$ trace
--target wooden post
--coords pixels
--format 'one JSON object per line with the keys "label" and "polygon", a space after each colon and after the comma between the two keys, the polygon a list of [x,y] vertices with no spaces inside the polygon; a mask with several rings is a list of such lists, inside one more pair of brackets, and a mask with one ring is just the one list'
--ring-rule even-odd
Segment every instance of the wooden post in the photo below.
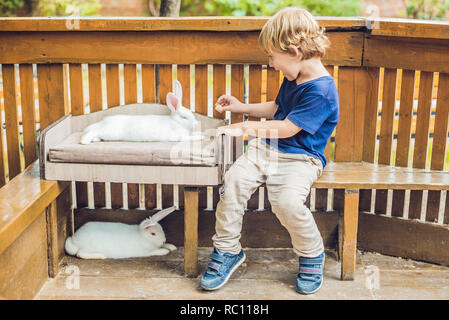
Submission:
{"label": "wooden post", "polygon": [[343,227],[341,241],[341,248],[338,253],[341,253],[341,280],[354,280],[355,267],[356,263],[356,256],[357,234],[359,208],[359,190],[355,189],[345,189],[343,220]]}
{"label": "wooden post", "polygon": [[184,270],[187,277],[196,277],[198,272],[198,195],[199,191],[197,187],[185,187],[184,190]]}
{"label": "wooden post", "polygon": [[58,259],[58,248],[57,225],[57,201],[56,199],[50,203],[50,205],[46,208],[47,230],[47,242],[48,264],[48,271],[49,277],[53,278],[57,275],[59,262]]}

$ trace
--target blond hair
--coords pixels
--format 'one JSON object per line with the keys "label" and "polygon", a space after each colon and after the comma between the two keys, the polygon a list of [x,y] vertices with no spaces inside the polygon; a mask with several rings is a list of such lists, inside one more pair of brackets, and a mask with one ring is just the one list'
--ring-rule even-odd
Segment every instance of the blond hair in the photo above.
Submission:
{"label": "blond hair", "polygon": [[327,48],[331,45],[327,36],[324,34],[325,28],[320,26],[310,13],[307,10],[295,7],[288,7],[282,9],[269,19],[263,27],[259,36],[259,45],[267,54],[271,54],[274,49],[286,53],[291,45],[296,46],[305,60],[316,56],[323,57]]}

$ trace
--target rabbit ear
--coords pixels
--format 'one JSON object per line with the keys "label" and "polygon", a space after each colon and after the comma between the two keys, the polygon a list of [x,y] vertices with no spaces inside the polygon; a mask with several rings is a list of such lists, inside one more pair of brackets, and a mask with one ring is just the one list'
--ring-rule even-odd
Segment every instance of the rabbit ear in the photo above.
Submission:
{"label": "rabbit ear", "polygon": [[171,111],[172,113],[176,113],[180,106],[180,100],[177,96],[172,93],[168,93],[166,99],[167,105]]}
{"label": "rabbit ear", "polygon": [[177,208],[174,206],[167,208],[160,211],[156,213],[152,216],[148,218],[141,222],[141,225],[140,225],[142,229],[145,229],[149,227],[153,226],[168,215],[169,214],[175,210]]}
{"label": "rabbit ear", "polygon": [[144,220],[140,223],[140,228],[143,230],[150,227],[155,225],[155,223],[151,218],[150,216],[149,218],[148,218]]}
{"label": "rabbit ear", "polygon": [[158,222],[174,211],[175,211],[176,207],[174,206],[167,208],[160,211],[155,214],[151,217],[151,220],[156,223],[157,222]]}
{"label": "rabbit ear", "polygon": [[175,80],[174,87],[174,93],[179,99],[181,103],[182,101],[182,88],[181,83],[177,80]]}

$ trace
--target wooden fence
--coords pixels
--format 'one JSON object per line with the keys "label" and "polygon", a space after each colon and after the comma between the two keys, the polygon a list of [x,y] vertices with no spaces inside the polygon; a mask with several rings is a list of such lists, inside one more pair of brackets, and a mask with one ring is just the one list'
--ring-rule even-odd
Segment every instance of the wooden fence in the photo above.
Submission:
{"label": "wooden fence", "polygon": [[[69,112],[78,115],[133,102],[163,102],[175,79],[180,81],[184,89],[183,104],[199,113],[214,117],[228,117],[233,123],[244,120],[240,114],[218,114],[212,106],[220,94],[229,93],[246,102],[252,103],[275,100],[283,75],[267,66],[267,58],[257,46],[257,37],[267,18],[138,18],[80,19],[79,24],[67,19],[21,18],[0,19],[0,41],[1,87],[3,93],[0,138],[0,187],[37,159],[36,141],[37,129],[42,129]],[[323,62],[336,80],[340,98],[340,121],[325,152],[330,161],[360,161],[406,167],[448,170],[449,155],[447,151],[449,102],[449,24],[423,21],[346,18],[321,18],[318,22],[325,27],[332,44]],[[73,182],[73,199],[76,207],[103,208],[150,209],[175,205],[183,207],[183,186]],[[443,225],[449,224],[449,196],[439,191],[361,190],[360,211]],[[309,202],[313,210],[330,213],[341,206],[341,194],[331,189],[312,190]],[[205,187],[200,189],[200,208],[214,210],[219,198],[217,188]],[[270,210],[265,190],[262,186],[248,202],[248,210]],[[234,156],[241,154],[241,144],[237,144]],[[155,78],[155,68],[159,68],[159,80]]]}

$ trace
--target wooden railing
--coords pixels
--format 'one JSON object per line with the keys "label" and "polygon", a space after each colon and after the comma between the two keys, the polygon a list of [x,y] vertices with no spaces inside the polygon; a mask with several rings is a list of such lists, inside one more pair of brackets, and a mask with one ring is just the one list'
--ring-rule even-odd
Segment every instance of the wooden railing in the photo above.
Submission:
{"label": "wooden railing", "polygon": [[[214,117],[225,117],[213,109],[213,103],[219,95],[227,92],[246,102],[252,103],[275,100],[283,75],[267,66],[267,58],[258,47],[257,38],[267,18],[244,18],[215,17],[211,18],[83,18],[76,22],[62,18],[0,18],[0,55],[1,73],[7,145],[0,144],[0,152],[8,155],[0,161],[0,187],[15,176],[36,159],[36,118],[41,130],[68,112],[77,115],[134,102],[164,102],[166,93],[171,90],[174,79],[181,80],[184,90],[183,104],[199,113]],[[448,170],[447,143],[448,139],[449,85],[449,24],[423,21],[352,18],[319,18],[319,23],[325,27],[332,44],[323,61],[337,82],[340,99],[340,121],[325,153],[330,161],[360,161],[406,167]],[[183,206],[183,186],[88,183],[77,182],[74,186],[76,208],[136,208],[149,209],[174,205]],[[449,225],[449,198],[444,191],[406,191],[361,190],[360,206],[363,211]],[[310,204],[316,211],[331,211],[340,205],[341,197],[330,189],[312,190]],[[204,187],[200,193],[199,207],[214,209],[218,201],[218,190]],[[265,190],[261,187],[248,202],[248,209],[270,209]],[[244,120],[241,114],[227,114],[233,123]],[[240,143],[233,157],[241,155]],[[158,83],[155,75],[156,67],[159,71]],[[34,99],[37,90],[38,100]]]}

